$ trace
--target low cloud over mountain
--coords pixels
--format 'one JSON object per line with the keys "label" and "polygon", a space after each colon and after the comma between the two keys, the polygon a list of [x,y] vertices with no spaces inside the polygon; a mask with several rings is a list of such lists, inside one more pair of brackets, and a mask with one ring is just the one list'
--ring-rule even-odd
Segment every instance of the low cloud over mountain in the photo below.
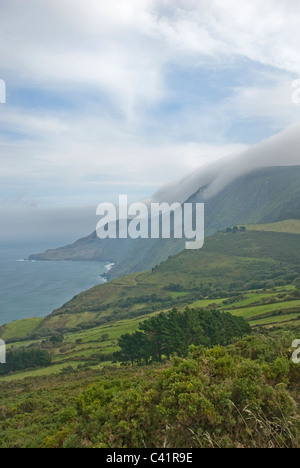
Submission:
{"label": "low cloud over mountain", "polygon": [[283,131],[237,155],[230,155],[212,164],[207,165],[182,178],[164,186],[156,192],[153,197],[153,201],[166,202],[170,203],[176,201],[183,203],[201,187],[206,187],[202,197],[208,199],[217,194],[229,184],[238,177],[248,173],[253,170],[266,167],[281,166],[291,166],[300,165],[300,122],[289,127]]}

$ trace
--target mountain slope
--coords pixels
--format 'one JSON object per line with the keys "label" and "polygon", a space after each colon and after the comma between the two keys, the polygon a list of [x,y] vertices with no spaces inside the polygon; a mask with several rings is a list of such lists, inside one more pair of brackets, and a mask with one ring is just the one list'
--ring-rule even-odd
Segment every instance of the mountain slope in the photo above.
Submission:
{"label": "mountain slope", "polygon": [[66,260],[77,261],[94,260],[96,261],[119,262],[126,258],[134,247],[135,241],[131,239],[110,239],[100,240],[97,236],[96,232],[93,232],[92,234],[84,238],[80,239],[73,244],[55,249],[51,249],[41,254],[34,254],[29,257],[30,260],[45,261],[59,261]]}
{"label": "mountain slope", "polygon": [[274,232],[247,231],[235,233],[218,233],[207,239],[204,248],[198,251],[182,251],[157,267],[151,272],[135,274],[120,278],[82,293],[44,319],[38,326],[39,331],[51,329],[59,330],[73,329],[86,323],[90,327],[126,318],[132,318],[175,306],[178,300],[172,291],[185,291],[180,301],[187,304],[206,296],[225,297],[232,292],[262,288],[267,285],[291,283],[300,276],[300,235]]}
{"label": "mountain slope", "polygon": [[[213,197],[207,200],[203,196],[203,189],[201,189],[188,200],[188,202],[205,202],[205,232],[208,237],[217,231],[238,224],[256,224],[273,222],[288,219],[300,219],[300,166],[295,167],[280,167],[261,169],[240,177]],[[139,240],[135,246],[134,253],[116,265],[109,274],[112,278],[137,271],[141,271],[152,268],[176,253],[184,249],[184,240],[159,240],[155,241]]]}
{"label": "mountain slope", "polygon": [[[204,199],[205,188],[201,187],[187,202],[205,202],[205,219],[206,237],[219,230],[237,224],[255,224],[279,221],[286,219],[300,219],[300,166],[295,167],[279,167],[259,169],[238,178],[214,196],[208,199]],[[33,255],[29,258],[36,260],[93,260],[112,261],[118,264],[109,272],[112,278],[131,273],[150,269],[168,258],[184,249],[184,240],[153,240],[111,239],[99,240],[94,232],[89,237],[79,240],[73,245],[54,250],[50,250],[43,254]]]}

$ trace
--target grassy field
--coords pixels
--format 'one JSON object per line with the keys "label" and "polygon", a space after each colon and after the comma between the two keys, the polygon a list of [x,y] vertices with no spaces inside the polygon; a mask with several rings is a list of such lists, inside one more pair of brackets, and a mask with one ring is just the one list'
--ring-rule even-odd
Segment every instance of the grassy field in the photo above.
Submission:
{"label": "grassy field", "polygon": [[294,326],[299,326],[300,321],[299,319],[300,315],[298,311],[297,313],[281,314],[283,315],[264,318],[263,319],[251,320],[251,325],[254,326],[267,326],[269,327],[275,325],[290,325],[293,323]]}
{"label": "grassy field", "polygon": [[286,220],[281,222],[266,224],[246,225],[247,230],[254,231],[276,232],[279,232],[295,234],[300,234],[300,220]]}
{"label": "grassy field", "polygon": [[6,341],[8,341],[14,338],[14,339],[18,338],[18,341],[25,339],[34,332],[44,319],[42,318],[30,318],[28,319],[20,320],[12,322],[4,326],[5,327],[0,327],[0,331],[2,329],[1,338]]}
{"label": "grassy field", "polygon": [[[60,364],[54,364],[49,367],[36,369],[34,370],[30,370],[22,372],[17,372],[12,375],[1,377],[0,382],[11,382],[25,379],[33,377],[48,377],[48,376],[60,374],[63,369],[66,368],[66,363]],[[71,366],[75,371],[80,365],[84,365],[85,361],[80,362],[79,360],[74,362],[68,362],[68,365]]]}
{"label": "grassy field", "polygon": [[[95,327],[91,329],[68,333],[64,335],[64,342],[58,347],[49,347],[52,357],[52,364],[48,368],[17,372],[10,376],[0,377],[0,381],[6,382],[31,377],[58,375],[68,367],[76,370],[79,366],[91,369],[101,369],[111,364],[111,355],[118,350],[117,342],[121,335],[137,331],[141,322],[155,313],[134,318],[121,320]],[[236,300],[231,304],[227,304],[228,298],[206,299],[184,304],[179,307],[182,309],[187,306],[210,310],[215,309],[232,313],[234,315],[244,317],[254,327],[260,326],[265,327],[280,325],[284,327],[290,325],[299,326],[300,308],[300,300],[285,300],[295,289],[294,284],[269,290],[256,290],[244,293],[242,298]],[[40,344],[41,340],[34,340],[9,343],[8,348],[26,347]],[[187,297],[189,292],[182,292],[179,297]],[[272,301],[273,303],[261,305],[261,301]],[[157,313],[166,309],[160,309]]]}
{"label": "grassy field", "polygon": [[250,320],[261,315],[272,314],[282,311],[292,311],[296,313],[298,310],[300,315],[300,300],[292,301],[282,302],[260,306],[250,306],[238,309],[228,309],[233,315],[242,317],[246,319]]}

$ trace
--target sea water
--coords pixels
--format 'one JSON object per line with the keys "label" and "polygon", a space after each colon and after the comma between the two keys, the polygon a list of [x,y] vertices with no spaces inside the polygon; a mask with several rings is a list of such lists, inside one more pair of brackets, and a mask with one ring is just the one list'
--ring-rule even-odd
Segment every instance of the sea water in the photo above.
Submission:
{"label": "sea water", "polygon": [[77,294],[105,281],[101,275],[107,272],[111,265],[106,262],[79,261],[41,262],[26,260],[30,254],[40,251],[36,246],[27,245],[21,248],[17,246],[6,246],[0,245],[0,325],[16,320],[33,317],[43,317],[49,314],[55,309],[61,306]]}

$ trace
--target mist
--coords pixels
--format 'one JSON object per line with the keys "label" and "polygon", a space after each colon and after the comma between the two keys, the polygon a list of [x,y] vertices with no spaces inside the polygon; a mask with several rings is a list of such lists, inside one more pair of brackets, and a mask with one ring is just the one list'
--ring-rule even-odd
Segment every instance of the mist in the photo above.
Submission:
{"label": "mist", "polygon": [[300,165],[300,122],[290,126],[283,131],[241,153],[229,155],[214,163],[203,166],[192,173],[184,177],[162,187],[153,196],[152,201],[159,202],[178,202],[182,203],[201,188],[205,188],[203,194],[204,199],[208,199],[214,196],[237,178],[259,168],[278,166],[293,166]]}
{"label": "mist", "polygon": [[22,209],[15,208],[10,210],[0,210],[1,223],[0,232],[0,242],[2,247],[15,244],[22,245],[31,244],[42,245],[46,248],[53,248],[75,241],[79,238],[89,235],[95,228],[97,220],[95,207],[54,209],[30,208],[26,207]]}

